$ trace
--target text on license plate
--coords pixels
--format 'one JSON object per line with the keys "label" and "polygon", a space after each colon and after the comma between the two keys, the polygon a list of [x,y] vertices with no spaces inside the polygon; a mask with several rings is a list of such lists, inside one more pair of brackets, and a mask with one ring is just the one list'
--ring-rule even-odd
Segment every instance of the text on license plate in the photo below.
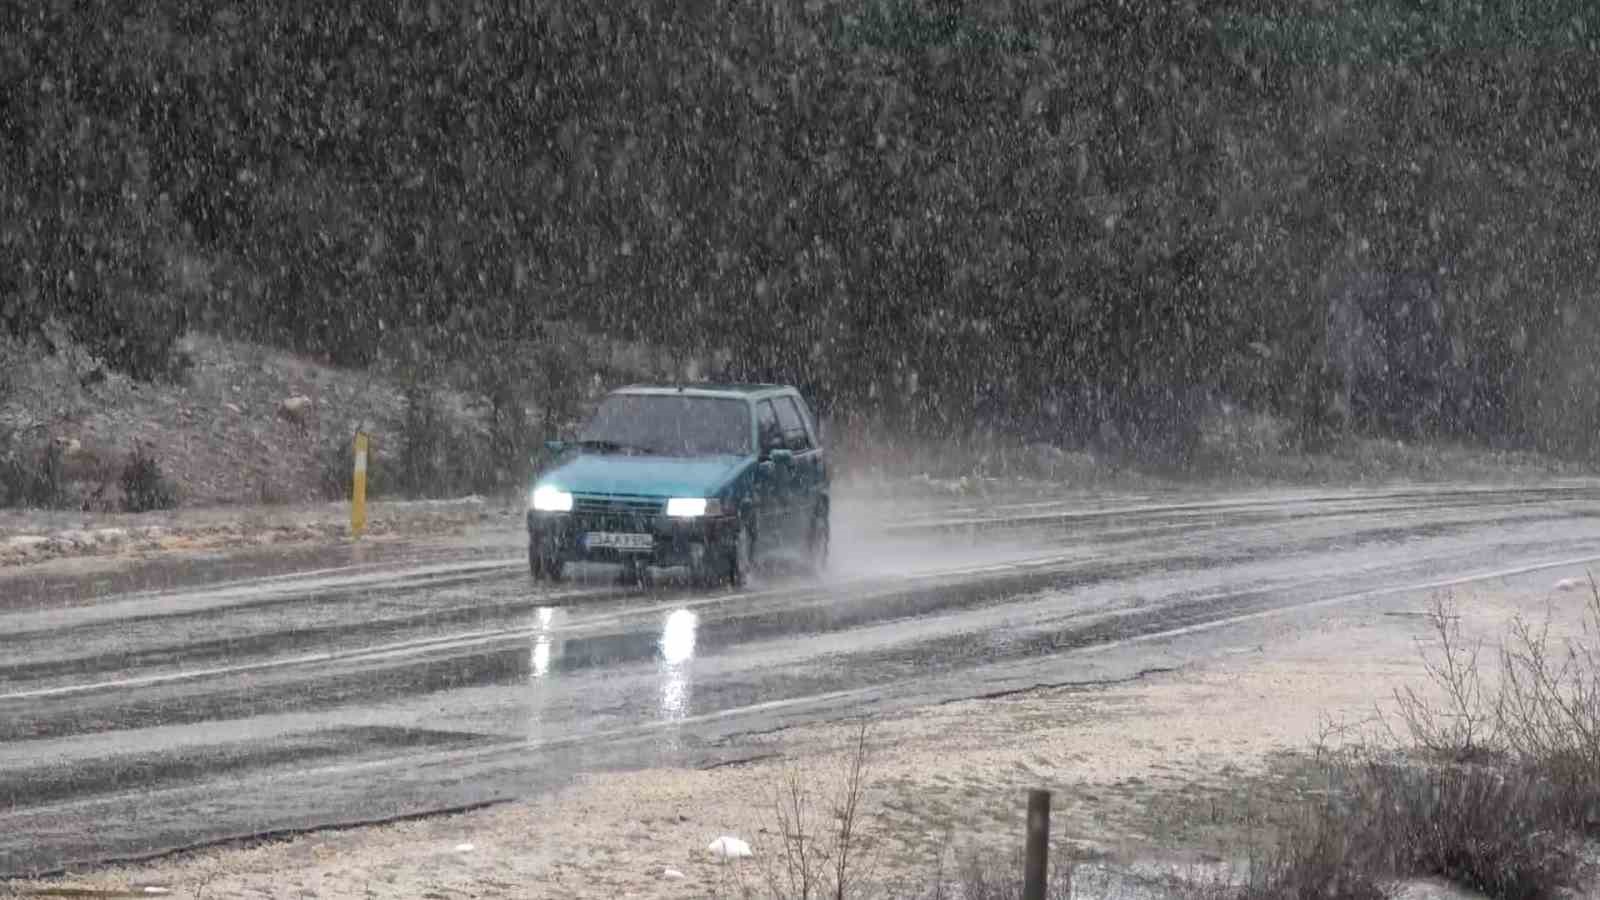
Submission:
{"label": "text on license plate", "polygon": [[654,547],[654,537],[650,534],[603,532],[588,532],[585,537],[585,546],[589,549],[612,549],[632,551],[651,551]]}

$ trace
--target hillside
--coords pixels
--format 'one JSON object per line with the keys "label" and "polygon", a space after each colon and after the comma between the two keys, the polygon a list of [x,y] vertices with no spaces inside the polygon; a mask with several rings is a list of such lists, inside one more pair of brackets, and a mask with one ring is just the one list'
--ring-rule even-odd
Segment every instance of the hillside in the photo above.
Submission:
{"label": "hillside", "polygon": [[[169,340],[196,328],[357,366],[380,362],[398,341],[436,358],[514,370],[522,341],[549,341],[550,322],[702,356],[725,355],[730,375],[809,383],[825,411],[876,419],[923,438],[996,429],[1079,449],[1107,439],[1180,460],[1192,447],[1196,414],[1218,399],[1294,421],[1304,447],[1348,423],[1369,436],[1457,440],[1595,458],[1600,372],[1593,359],[1597,169],[1587,161],[1600,129],[1590,90],[1600,72],[1600,14],[1592,3],[1319,3],[1240,0],[986,4],[901,0],[607,6],[569,0],[506,4],[215,4],[162,0],[81,14],[72,7],[13,4],[0,18],[0,154],[0,332],[34,336],[53,318],[122,371],[157,379],[171,366]],[[1330,296],[1396,275],[1428,282],[1424,304],[1378,291],[1376,305],[1410,308],[1388,335],[1379,312],[1331,322]],[[1369,392],[1370,410],[1349,409],[1349,384],[1396,368],[1404,375]]]}
{"label": "hillside", "polygon": [[[84,374],[95,370],[73,351],[54,356],[28,352],[11,376],[14,394],[0,409],[0,424],[35,439],[25,442],[36,447],[42,434],[61,448],[66,490],[93,509],[111,509],[121,496],[117,482],[127,456],[141,446],[180,489],[179,503],[186,506],[277,503],[327,499],[321,475],[327,445],[348,439],[359,423],[382,427],[399,419],[403,398],[396,386],[381,378],[317,365],[289,354],[193,334],[183,344],[194,363],[185,384],[143,384],[113,372],[96,383],[84,383]],[[283,402],[304,397],[311,402],[303,412],[291,414]]]}
{"label": "hillside", "polygon": [[[394,498],[516,493],[527,476],[543,424],[541,396],[525,395],[521,411],[529,432],[515,461],[494,460],[492,411],[483,397],[454,385],[470,378],[470,365],[429,380],[426,422],[407,415],[407,379],[379,366],[358,370],[335,367],[289,352],[193,332],[181,344],[192,364],[181,381],[142,383],[106,369],[68,340],[57,355],[2,342],[6,376],[0,390],[0,457],[37,472],[52,445],[61,455],[61,496],[39,506],[99,512],[120,510],[122,473],[130,455],[140,447],[177,489],[176,504],[183,508],[307,504],[342,498],[348,490],[351,436],[362,427],[373,437],[372,496]],[[1258,484],[1517,479],[1585,474],[1591,469],[1525,452],[1492,451],[1442,442],[1409,442],[1353,437],[1313,454],[1298,449],[1288,422],[1224,406],[1197,412],[1201,425],[1196,451],[1187,469],[1142,464],[1124,455],[1076,451],[1000,433],[973,439],[930,440],[869,422],[829,429],[842,476],[865,492],[984,494],[1018,478],[1053,485],[1141,487],[1201,483]],[[584,383],[580,404],[591,402],[598,390],[658,373],[662,362],[646,349],[571,337],[581,363],[570,380]],[[407,439],[423,444],[425,483],[406,483]],[[287,409],[296,398],[306,406],[300,413]]]}

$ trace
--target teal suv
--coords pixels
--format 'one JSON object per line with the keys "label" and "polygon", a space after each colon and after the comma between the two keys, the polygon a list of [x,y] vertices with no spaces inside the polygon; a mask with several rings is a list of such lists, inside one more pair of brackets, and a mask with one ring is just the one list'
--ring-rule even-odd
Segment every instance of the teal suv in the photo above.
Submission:
{"label": "teal suv", "polygon": [[794,387],[763,385],[632,386],[609,393],[573,443],[550,442],[558,461],[531,486],[527,519],[530,567],[535,578],[560,580],[572,562],[615,563],[636,574],[653,567],[686,567],[698,583],[742,585],[756,562],[784,558],[818,571],[826,564],[829,540],[829,470],[812,413]]}

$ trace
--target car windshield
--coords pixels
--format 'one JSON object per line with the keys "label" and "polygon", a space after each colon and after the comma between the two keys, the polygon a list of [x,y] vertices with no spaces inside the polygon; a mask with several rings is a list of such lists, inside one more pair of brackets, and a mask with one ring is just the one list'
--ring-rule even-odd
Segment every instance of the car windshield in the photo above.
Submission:
{"label": "car windshield", "polygon": [[751,423],[749,405],[737,399],[679,395],[640,395],[618,394],[607,397],[583,431],[580,442],[587,449],[599,452],[619,452],[674,456],[729,455],[748,455],[751,451]]}

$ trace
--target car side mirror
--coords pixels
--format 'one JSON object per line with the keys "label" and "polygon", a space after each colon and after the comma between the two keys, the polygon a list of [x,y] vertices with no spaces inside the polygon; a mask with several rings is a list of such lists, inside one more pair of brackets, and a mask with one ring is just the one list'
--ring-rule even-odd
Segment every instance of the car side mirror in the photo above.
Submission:
{"label": "car side mirror", "polygon": [[780,465],[787,465],[792,463],[794,456],[792,450],[781,448],[776,448],[769,451],[768,459],[774,463]]}
{"label": "car side mirror", "polygon": [[552,453],[558,454],[562,452],[566,449],[566,443],[561,440],[545,440],[544,447]]}

